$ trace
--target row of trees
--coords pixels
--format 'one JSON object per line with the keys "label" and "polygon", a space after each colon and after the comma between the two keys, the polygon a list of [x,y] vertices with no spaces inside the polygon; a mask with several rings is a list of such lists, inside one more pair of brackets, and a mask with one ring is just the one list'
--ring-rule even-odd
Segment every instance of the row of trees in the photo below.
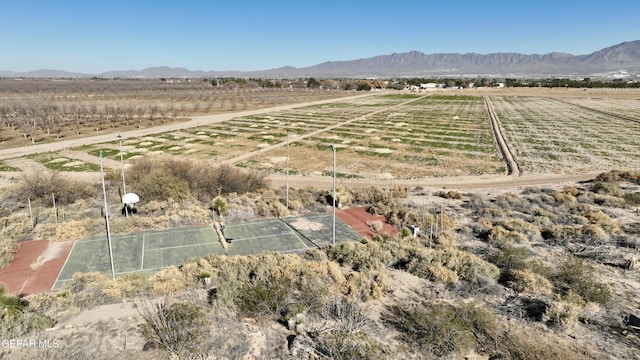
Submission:
{"label": "row of trees", "polygon": [[9,138],[20,137],[35,144],[45,138],[58,139],[67,136],[133,126],[141,127],[152,126],[181,118],[224,111],[231,111],[311,100],[333,96],[327,93],[308,89],[291,91],[290,89],[257,87],[251,88],[228,89],[221,87],[212,87],[208,82],[170,84],[162,81],[90,81],[0,80],[0,126],[0,141],[5,141]]}
{"label": "row of trees", "polygon": [[504,84],[508,87],[544,87],[555,88],[559,87],[576,88],[640,88],[640,82],[630,82],[623,79],[603,80],[593,80],[587,77],[581,80],[570,79],[566,78],[552,78],[536,80],[506,79]]}

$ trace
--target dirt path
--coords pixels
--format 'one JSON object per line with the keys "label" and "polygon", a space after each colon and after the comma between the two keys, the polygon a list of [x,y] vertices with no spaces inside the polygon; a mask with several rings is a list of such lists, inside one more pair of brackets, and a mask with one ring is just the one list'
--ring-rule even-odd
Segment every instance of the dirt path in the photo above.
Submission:
{"label": "dirt path", "polygon": [[518,177],[521,175],[521,171],[520,167],[515,160],[514,156],[506,142],[497,116],[490,101],[488,96],[484,96],[486,106],[490,119],[495,141],[506,164],[508,176]]}

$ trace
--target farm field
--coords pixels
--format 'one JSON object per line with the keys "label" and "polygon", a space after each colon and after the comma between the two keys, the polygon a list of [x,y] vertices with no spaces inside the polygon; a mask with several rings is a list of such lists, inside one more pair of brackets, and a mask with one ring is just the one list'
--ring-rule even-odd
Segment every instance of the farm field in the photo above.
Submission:
{"label": "farm field", "polygon": [[[230,163],[243,168],[262,169],[281,174],[285,173],[287,132],[289,128],[289,169],[291,175],[330,176],[332,172],[331,144],[335,144],[341,160],[337,167],[337,177],[352,179],[416,179],[431,176],[502,174],[506,170],[494,142],[485,108],[483,97],[471,96],[388,94],[351,99],[347,101],[299,107],[289,110],[240,117],[214,124],[136,138],[126,138],[123,142],[123,156],[125,160],[157,155],[186,156]],[[54,152],[31,155],[32,159],[51,169],[66,170],[60,165],[71,165],[80,170],[89,166],[77,161],[81,158],[97,163],[100,150],[108,160],[119,161],[119,142],[113,141],[73,148],[76,157],[64,157]]]}
{"label": "farm field", "polygon": [[[639,144],[640,126],[637,120],[640,109],[638,91],[533,89],[444,90],[413,93],[384,91],[377,93],[326,95],[333,98],[317,101],[322,95],[304,92],[293,101],[312,100],[300,104],[241,113],[232,111],[219,114],[203,115],[192,114],[189,121],[158,122],[158,126],[136,130],[114,127],[123,131],[123,157],[126,164],[138,158],[150,156],[170,156],[207,160],[265,172],[281,185],[288,164],[289,175],[305,183],[311,179],[324,185],[333,175],[331,144],[335,145],[337,152],[336,174],[342,183],[361,184],[392,181],[414,184],[429,178],[434,183],[440,179],[465,178],[504,179],[506,165],[496,144],[487,108],[489,101],[499,122],[507,144],[525,178],[545,176],[575,176],[616,169],[636,169],[640,164],[640,157],[635,150]],[[84,141],[74,141],[72,146],[59,146],[55,141],[30,147],[15,148],[0,157],[0,171],[11,177],[20,172],[41,168],[96,176],[101,150],[108,168],[118,169],[120,165],[120,149],[116,134],[94,136],[88,134]],[[29,156],[10,156],[21,151]]]}
{"label": "farm field", "polygon": [[217,87],[202,79],[169,81],[151,80],[56,80],[36,79],[24,80],[0,79],[0,149],[54,142],[62,140],[84,138],[101,134],[122,132],[134,129],[144,129],[187,120],[191,117],[242,111],[348,96],[349,92],[301,88],[267,88],[249,87],[239,88],[233,82]]}
{"label": "farm field", "polygon": [[505,131],[505,136],[517,160],[525,173],[561,173],[566,174],[617,169],[634,169],[640,167],[640,154],[636,151],[640,145],[640,124],[632,119],[640,119],[638,112],[640,105],[638,100],[612,99],[563,99],[523,97],[493,97],[492,101],[498,117]]}

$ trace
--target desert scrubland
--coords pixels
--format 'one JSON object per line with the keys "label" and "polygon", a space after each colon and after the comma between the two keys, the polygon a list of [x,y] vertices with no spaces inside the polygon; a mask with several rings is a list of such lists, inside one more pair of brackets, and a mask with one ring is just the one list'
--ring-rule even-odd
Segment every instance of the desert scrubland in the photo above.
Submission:
{"label": "desert scrubland", "polygon": [[[299,253],[271,253],[240,257],[206,255],[149,276],[130,274],[113,279],[104,273],[78,274],[59,291],[18,297],[4,292],[0,339],[45,339],[57,342],[56,348],[1,348],[7,358],[153,358],[428,359],[432,358],[517,359],[636,359],[640,333],[628,323],[639,311],[640,183],[640,91],[627,89],[486,89],[358,92],[312,89],[215,89],[208,83],[131,82],[126,85],[101,82],[75,87],[66,82],[23,84],[0,90],[2,189],[0,196],[1,266],[8,266],[19,243],[33,239],[72,241],[104,232],[98,155],[103,154],[113,231],[120,234],[141,229],[208,223],[223,213],[226,222],[330,211],[333,164],[331,144],[336,148],[337,197],[341,208],[364,207],[401,230],[397,235],[384,234],[376,221],[367,225],[379,234],[372,239]],[[120,134],[128,191],[135,191],[143,199],[134,218],[120,217],[121,167]],[[508,176],[504,150],[516,161],[518,172]],[[37,221],[32,224],[25,199],[31,200]],[[489,107],[493,110],[500,131],[492,131]],[[417,224],[422,231],[414,238],[406,228]],[[285,179],[291,186],[285,206]],[[56,210],[51,207],[51,193],[58,199]],[[499,149],[500,135],[507,149]]]}

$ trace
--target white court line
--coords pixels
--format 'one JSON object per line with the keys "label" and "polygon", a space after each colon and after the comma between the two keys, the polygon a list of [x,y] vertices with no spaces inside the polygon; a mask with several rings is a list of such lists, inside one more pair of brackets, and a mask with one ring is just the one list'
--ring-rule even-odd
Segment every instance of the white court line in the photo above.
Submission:
{"label": "white court line", "polygon": [[145,236],[143,233],[142,238],[142,245],[141,262],[141,271],[145,270],[144,269],[144,250],[145,240]]}
{"label": "white court line", "polygon": [[167,249],[173,249],[184,248],[200,246],[209,245],[214,245],[218,244],[219,246],[220,242],[218,241],[214,242],[212,242],[199,244],[181,245],[175,246],[156,248],[149,249],[146,251],[159,251]]}
{"label": "white court line", "polygon": [[[85,243],[101,241],[106,241],[107,237],[106,234],[104,238],[90,239],[84,239],[78,240],[75,242],[80,242]],[[127,234],[123,235],[116,235],[112,236],[112,239],[125,239],[131,237],[129,238],[134,238],[137,236],[134,234]]]}
{"label": "white court line", "polygon": [[275,224],[281,223],[281,221],[277,219],[272,219],[274,220],[261,220],[253,222],[243,223],[225,225],[226,229],[237,227],[250,226],[256,224],[274,223]]}
{"label": "white court line", "polygon": [[294,252],[305,251],[309,249],[310,248],[306,247],[301,249],[297,249],[282,251],[277,252],[279,253],[290,253]]}
{"label": "white court line", "polygon": [[232,236],[231,239],[233,242],[240,241],[250,240],[262,238],[274,237],[291,234],[291,232],[285,232],[287,233],[272,234],[259,236],[255,237],[248,238],[234,239]]}
{"label": "white court line", "polygon": [[[60,281],[59,279],[61,274],[65,267],[74,249],[77,242],[78,241],[74,242],[71,249],[68,254],[62,267],[56,278],[56,280],[52,286],[51,290],[53,290],[53,289],[58,281]],[[65,281],[69,281],[67,280],[62,280]]]}

